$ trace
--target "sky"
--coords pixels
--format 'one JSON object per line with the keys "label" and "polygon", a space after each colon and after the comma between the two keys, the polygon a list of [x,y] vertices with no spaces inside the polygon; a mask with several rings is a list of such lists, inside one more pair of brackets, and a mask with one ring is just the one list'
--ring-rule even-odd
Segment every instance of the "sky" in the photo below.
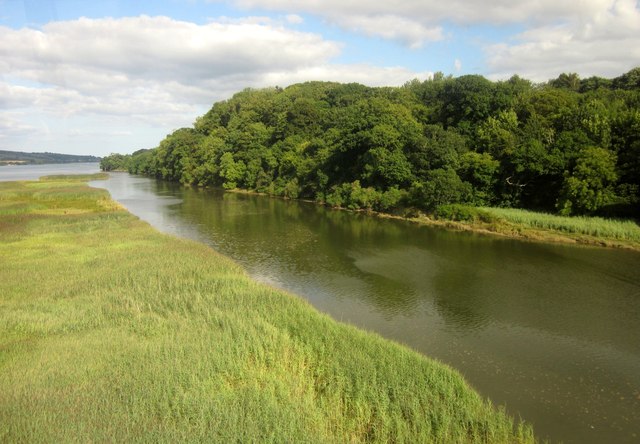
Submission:
{"label": "sky", "polygon": [[640,65],[640,6],[637,0],[495,0],[489,3],[470,0],[375,0],[0,0],[0,150],[105,155],[155,147],[166,135],[179,128],[189,126],[214,104],[248,87],[287,86],[294,83],[313,80],[356,82],[371,86],[397,86],[416,78],[424,81],[437,71],[450,75],[480,74],[492,80],[507,79],[515,74],[536,82],[544,82],[564,72],[576,72],[583,78],[595,75],[612,78]]}

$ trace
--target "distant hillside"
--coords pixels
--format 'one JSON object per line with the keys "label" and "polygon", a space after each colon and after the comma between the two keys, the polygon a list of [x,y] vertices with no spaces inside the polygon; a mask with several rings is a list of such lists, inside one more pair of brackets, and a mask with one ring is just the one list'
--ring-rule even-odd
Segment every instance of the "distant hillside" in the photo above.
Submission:
{"label": "distant hillside", "polygon": [[94,156],[60,154],[46,152],[44,153],[30,153],[0,150],[0,165],[13,164],[53,164],[68,163],[91,162],[99,162],[101,158]]}

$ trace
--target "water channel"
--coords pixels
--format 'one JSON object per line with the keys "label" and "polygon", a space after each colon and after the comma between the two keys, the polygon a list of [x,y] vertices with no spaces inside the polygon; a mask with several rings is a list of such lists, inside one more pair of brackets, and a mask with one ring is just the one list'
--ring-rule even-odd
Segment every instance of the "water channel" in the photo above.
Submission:
{"label": "water channel", "polygon": [[310,203],[286,201],[251,195],[192,189],[116,172],[108,180],[91,183],[105,189],[133,213],[162,231],[201,241],[242,264],[256,279],[295,292],[337,319],[374,331],[455,367],[484,396],[534,425],[537,436],[554,442],[579,443],[640,442],[640,253],[622,250],[533,243],[467,233],[459,233],[361,214],[328,209]]}

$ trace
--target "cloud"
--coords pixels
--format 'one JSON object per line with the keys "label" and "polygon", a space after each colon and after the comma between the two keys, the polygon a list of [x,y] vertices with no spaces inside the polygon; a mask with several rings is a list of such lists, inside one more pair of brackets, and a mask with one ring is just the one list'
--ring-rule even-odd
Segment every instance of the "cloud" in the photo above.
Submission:
{"label": "cloud", "polygon": [[513,42],[509,42],[491,45],[485,48],[487,63],[492,73],[492,77],[503,78],[515,73],[536,81],[544,81],[555,77],[564,72],[576,72],[585,77],[592,75],[611,77],[619,75],[636,66],[640,57],[640,11],[635,0],[618,0],[612,7],[587,18],[579,17],[557,25],[545,25],[534,27],[516,36]]}
{"label": "cloud", "polygon": [[443,34],[442,27],[438,26],[432,27],[427,27],[416,21],[395,15],[379,15],[375,16],[357,15],[340,17],[337,21],[342,27],[362,33],[369,36],[377,36],[391,40],[397,40],[412,48],[419,48],[426,42],[438,41],[443,39]]}
{"label": "cloud", "polygon": [[24,123],[23,119],[24,117],[21,113],[13,112],[3,112],[0,116],[0,141],[7,138],[11,138],[19,136],[23,136],[31,134],[38,129],[28,124]]}
{"label": "cloud", "polygon": [[228,76],[239,72],[256,74],[272,68],[285,69],[312,64],[317,60],[325,60],[340,53],[338,44],[323,40],[319,35],[293,31],[256,22],[250,19],[243,22],[216,22],[203,25],[177,21],[166,17],[142,17],[94,20],[83,18],[73,21],[46,24],[41,31],[29,29],[14,30],[7,28],[0,29],[3,38],[0,42],[0,56],[4,61],[0,66],[3,71],[10,69],[31,80],[58,85],[74,84],[81,87],[97,88],[102,81],[125,83],[132,81],[168,81],[178,78],[185,82],[196,82],[207,78]]}
{"label": "cloud", "polygon": [[241,8],[313,14],[345,29],[396,41],[409,47],[417,48],[427,43],[453,37],[459,29],[477,26],[486,31],[486,26],[516,27],[522,30],[506,41],[484,44],[488,74],[491,78],[504,78],[516,73],[538,81],[547,80],[567,70],[585,75],[615,76],[637,65],[640,55],[639,5],[636,0],[524,0],[514,2],[510,0],[495,0],[491,2],[480,2],[473,0],[405,0],[397,2],[372,2],[366,0],[227,0]]}
{"label": "cloud", "polygon": [[417,73],[402,67],[378,67],[367,64],[350,65],[329,64],[300,69],[295,72],[270,73],[265,78],[266,84],[271,85],[280,85],[292,83],[302,82],[309,79],[320,79],[328,81],[334,81],[347,83],[352,82],[361,83],[370,86],[399,86],[414,78],[424,80],[433,76],[433,72],[423,72]]}
{"label": "cloud", "polygon": [[[527,22],[546,22],[573,17],[589,17],[603,10],[610,9],[617,0],[582,0],[578,2],[571,0],[521,0],[517,2],[510,0],[495,0],[491,2],[480,2],[472,0],[451,0],[444,2],[440,0],[406,0],[395,2],[373,2],[366,0],[234,0],[230,2],[242,8],[249,9],[253,8],[292,12],[307,12],[332,19],[362,16],[370,17],[389,16],[403,17],[427,25],[447,21],[462,25],[477,24],[503,24]],[[211,0],[211,2],[218,2],[221,0]]]}
{"label": "cloud", "polygon": [[454,62],[454,68],[456,72],[457,72],[461,71],[462,67],[462,63],[460,59],[455,59]]}
{"label": "cloud", "polygon": [[[75,127],[73,131],[56,130],[56,126],[70,128],[87,123],[109,125],[119,134],[134,124],[144,128],[155,127],[158,133],[146,146],[156,143],[171,129],[190,124],[213,103],[247,87],[286,86],[297,81],[318,80],[352,81],[375,85],[400,84],[420,74],[405,69],[370,66],[333,65],[332,60],[341,53],[341,44],[327,40],[318,34],[288,29],[286,23],[301,21],[293,15],[281,21],[263,17],[236,19],[223,18],[200,25],[164,17],[141,17],[87,19],[48,23],[40,29],[13,29],[0,26],[0,108],[22,112],[4,122],[5,126],[20,129],[40,127],[45,120],[52,133],[77,138],[92,133]],[[57,143],[64,146],[62,137]]]}
{"label": "cloud", "polygon": [[300,16],[296,14],[287,14],[285,18],[287,22],[287,23],[295,25],[304,23],[304,19]]}

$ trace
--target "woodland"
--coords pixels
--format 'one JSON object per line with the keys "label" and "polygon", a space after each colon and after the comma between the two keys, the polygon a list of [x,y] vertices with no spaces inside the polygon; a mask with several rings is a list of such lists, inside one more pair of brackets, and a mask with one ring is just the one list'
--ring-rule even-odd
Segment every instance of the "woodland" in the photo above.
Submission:
{"label": "woodland", "polygon": [[399,87],[374,87],[318,81],[292,85],[285,88],[245,89],[227,100],[216,103],[189,128],[181,128],[166,136],[156,148],[137,151],[130,155],[112,154],[101,161],[102,170],[122,170],[194,186],[249,190],[275,196],[310,199],[330,206],[391,212],[413,209],[430,212],[446,204],[519,208],[569,215],[597,215],[638,218],[640,197],[640,67],[614,78],[582,77],[572,72],[539,85],[516,75],[505,81],[492,81],[480,75],[449,76],[439,73],[424,81],[415,79]]}

